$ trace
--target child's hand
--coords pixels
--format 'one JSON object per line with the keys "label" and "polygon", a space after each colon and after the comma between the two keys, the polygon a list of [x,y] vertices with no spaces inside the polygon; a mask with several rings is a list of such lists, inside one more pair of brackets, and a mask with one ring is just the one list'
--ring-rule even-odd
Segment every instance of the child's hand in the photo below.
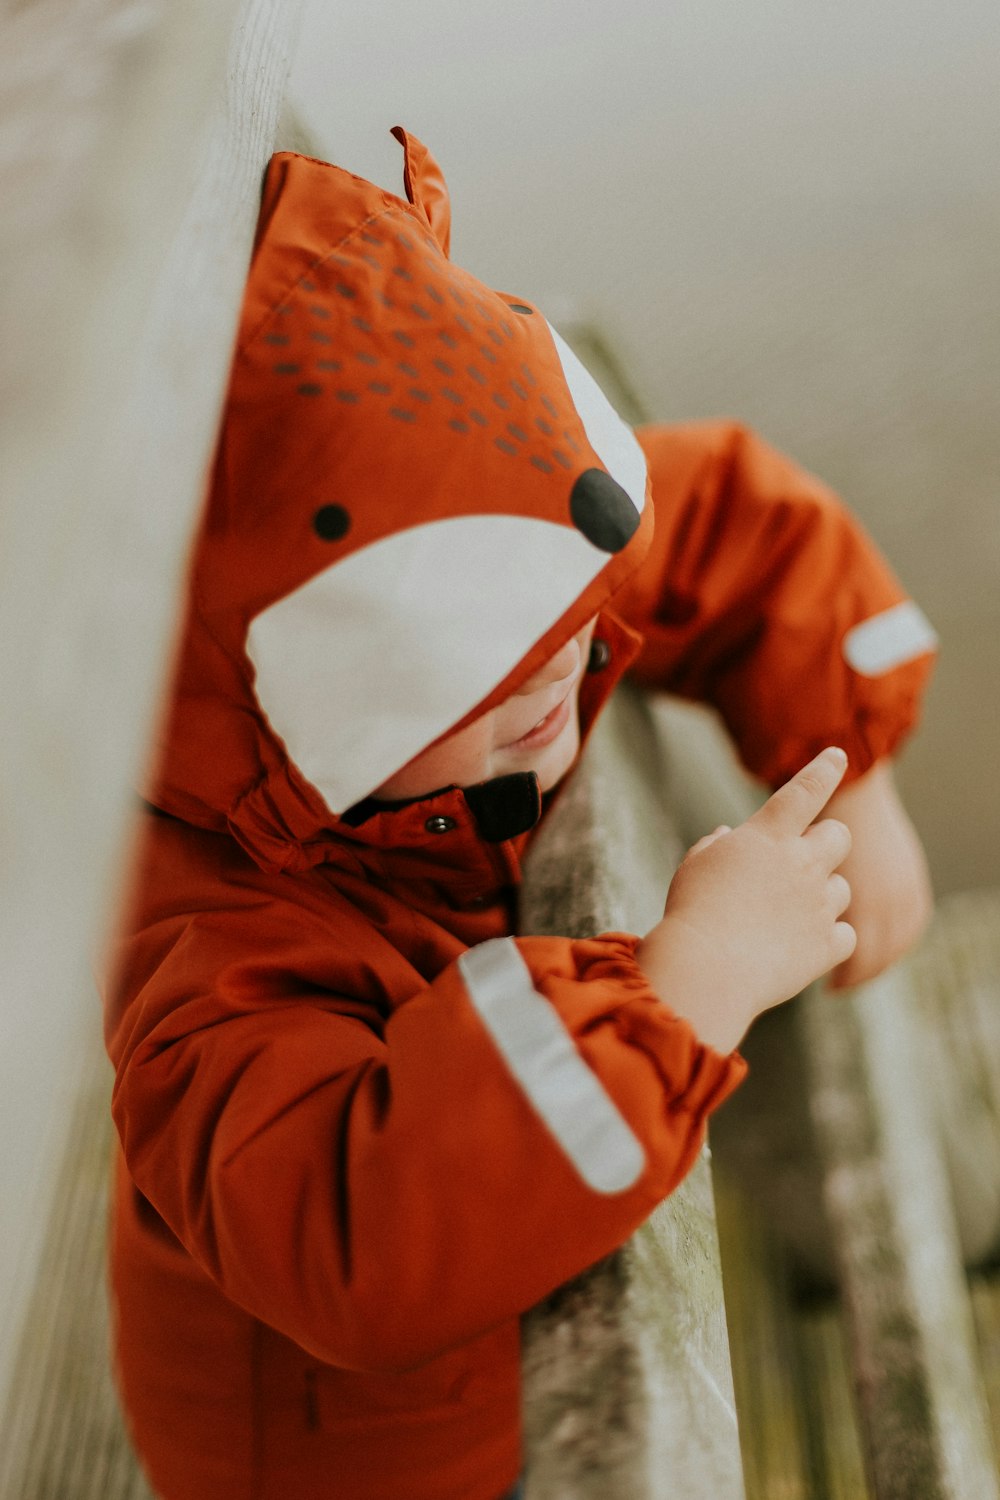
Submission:
{"label": "child's hand", "polygon": [[724,1053],[736,1046],[757,1014],[792,997],[817,977],[849,959],[856,941],[852,926],[840,919],[852,896],[847,882],[837,871],[849,853],[852,835],[843,823],[827,819],[814,823],[842,778],[847,761],[842,751],[827,749],[778,790],[760,810],[736,830],[718,830],[691,849],[672,880],[663,917],[638,947],[636,957],[655,990],[676,1013],[688,1019],[702,1039]]}
{"label": "child's hand", "polygon": [[834,971],[829,984],[836,989],[861,983],[876,976],[906,952],[919,937],[932,913],[933,899],[926,860],[919,838],[896,793],[890,761],[882,761],[873,766],[864,776],[834,796],[829,805],[829,813],[847,825],[853,836],[853,848],[841,868],[853,893],[846,916],[857,932],[857,946],[853,954]]}

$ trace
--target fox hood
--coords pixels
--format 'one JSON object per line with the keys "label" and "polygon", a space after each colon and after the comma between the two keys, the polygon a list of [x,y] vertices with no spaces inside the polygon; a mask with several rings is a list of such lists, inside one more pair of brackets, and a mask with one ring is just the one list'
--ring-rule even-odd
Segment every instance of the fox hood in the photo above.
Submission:
{"label": "fox hood", "polygon": [[449,205],[441,173],[425,147],[400,128],[407,201],[332,165],[295,154],[278,154],[270,165],[205,516],[196,542],[175,678],[148,795],[155,804],[200,826],[228,830],[266,867],[309,862],[302,847],[428,745],[504,699],[588,619],[638,566],[653,528],[645,459],[639,442],[562,339],[532,302],[487,287],[449,260]]}

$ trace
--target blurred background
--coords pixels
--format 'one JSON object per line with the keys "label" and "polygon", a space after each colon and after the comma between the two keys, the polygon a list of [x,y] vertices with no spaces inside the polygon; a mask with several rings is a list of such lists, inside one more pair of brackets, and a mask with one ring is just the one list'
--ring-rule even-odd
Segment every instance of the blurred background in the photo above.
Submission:
{"label": "blurred background", "polygon": [[726,414],[745,420],[835,486],[861,516],[940,633],[944,649],[923,726],[902,761],[903,790],[928,847],[940,893],[1000,881],[1000,692],[1000,299],[997,294],[1000,235],[1000,14],[993,0],[906,0],[806,0],[620,0],[616,6],[533,0],[489,8],[439,0],[428,9],[390,0],[354,10],[307,0],[288,98],[318,153],[401,194],[401,151],[387,131],[399,122],[423,139],[443,166],[453,200],[452,256],[495,287],[524,294],[609,350],[645,412],[659,421]]}

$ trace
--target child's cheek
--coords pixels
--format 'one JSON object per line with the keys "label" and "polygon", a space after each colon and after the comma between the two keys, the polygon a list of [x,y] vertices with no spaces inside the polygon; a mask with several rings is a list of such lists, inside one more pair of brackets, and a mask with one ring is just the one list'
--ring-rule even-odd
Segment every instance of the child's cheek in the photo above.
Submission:
{"label": "child's cheek", "polygon": [[384,800],[400,800],[423,795],[451,785],[470,786],[487,779],[492,775],[495,709],[455,734],[445,737],[414,758],[380,786],[373,795]]}

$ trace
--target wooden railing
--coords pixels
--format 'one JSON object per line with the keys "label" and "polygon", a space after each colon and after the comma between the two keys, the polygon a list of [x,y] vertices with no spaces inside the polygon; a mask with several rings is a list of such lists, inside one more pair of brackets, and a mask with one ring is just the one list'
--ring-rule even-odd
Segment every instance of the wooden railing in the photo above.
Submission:
{"label": "wooden railing", "polygon": [[[667,1495],[692,1500],[740,1500],[744,1492],[708,1155],[626,1246],[549,1299],[526,1320],[524,1361],[529,1500],[627,1500],[656,1500]],[[606,930],[647,931],[662,914],[664,891],[684,849],[664,796],[663,762],[652,718],[642,696],[620,691],[595,731],[587,753],[531,849],[521,914],[525,930],[583,936]]]}
{"label": "wooden railing", "polygon": [[75,1095],[86,1086],[79,1062],[100,1022],[88,973],[122,867],[128,791],[146,742],[170,646],[180,577],[212,447],[256,218],[262,170],[274,144],[298,0],[38,0],[5,8],[0,23],[0,518],[0,640],[0,699],[4,718],[0,747],[0,1137],[0,1410],[10,1382],[55,1201]]}

